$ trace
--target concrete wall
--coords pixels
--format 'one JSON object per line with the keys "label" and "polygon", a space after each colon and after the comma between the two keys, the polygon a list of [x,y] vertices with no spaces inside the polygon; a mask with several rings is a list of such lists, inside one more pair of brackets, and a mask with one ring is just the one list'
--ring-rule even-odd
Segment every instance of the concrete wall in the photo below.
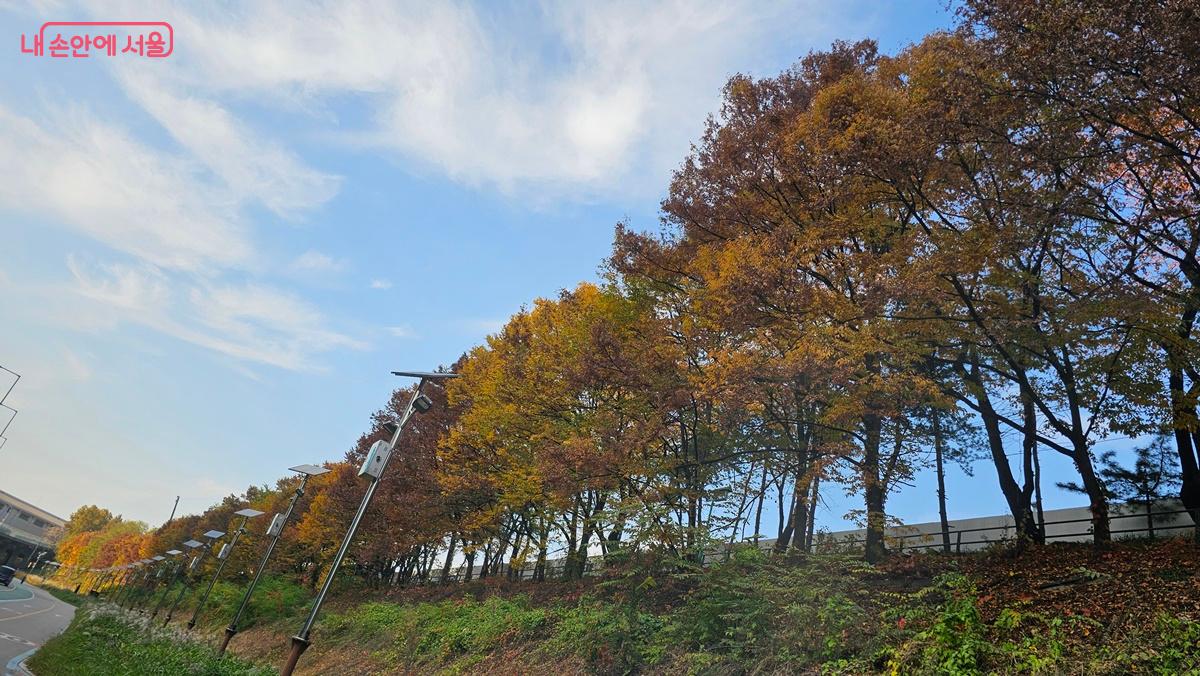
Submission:
{"label": "concrete wall", "polygon": [[[1015,521],[1008,515],[949,520],[952,551],[968,552],[981,550],[998,543],[1015,539]],[[1044,516],[1047,542],[1091,542],[1091,510],[1086,506],[1045,511]],[[942,545],[940,522],[927,522],[887,529],[888,547],[894,551],[923,551],[940,549]],[[1146,537],[1150,531],[1145,507],[1132,505],[1110,505],[1110,528],[1114,539]],[[1180,513],[1184,507],[1176,500],[1158,502],[1152,510],[1155,515],[1153,525],[1155,536],[1167,537],[1185,534],[1194,526],[1188,513]],[[865,529],[816,533],[815,549],[860,549],[865,536]],[[547,579],[560,574],[566,561],[560,557],[552,557],[547,562]],[[462,580],[466,574],[465,563],[451,569],[451,579]],[[601,556],[589,556],[589,570],[597,570],[604,564]],[[534,563],[528,563],[521,572],[523,580],[533,576]],[[775,539],[759,540],[759,548],[766,550],[773,549]],[[718,560],[724,551],[706,553],[707,560]],[[434,581],[440,577],[441,566],[435,566],[433,572]],[[481,566],[477,564],[473,569],[473,577],[478,578]],[[504,564],[497,576],[504,577],[508,567]]]}
{"label": "concrete wall", "polygon": [[[949,520],[952,550],[967,552],[980,550],[996,543],[1016,538],[1015,523],[1010,515]],[[1049,510],[1044,513],[1047,542],[1087,542],[1092,540],[1090,508],[1085,507]],[[895,550],[940,548],[942,543],[940,522],[928,522],[887,529],[888,547]],[[1110,528],[1114,539],[1145,537],[1151,534],[1145,507],[1132,505],[1110,505]],[[1178,514],[1184,508],[1177,500],[1158,502],[1154,507],[1153,529],[1157,536],[1180,535],[1193,527],[1193,521],[1187,513]],[[863,529],[818,534],[818,546],[849,545],[861,543],[866,534]]]}

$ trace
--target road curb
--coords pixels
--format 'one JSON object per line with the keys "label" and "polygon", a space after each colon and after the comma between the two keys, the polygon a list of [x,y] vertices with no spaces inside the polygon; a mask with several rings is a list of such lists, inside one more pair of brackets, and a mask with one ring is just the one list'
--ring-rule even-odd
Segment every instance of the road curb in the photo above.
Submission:
{"label": "road curb", "polygon": [[36,647],[26,652],[18,655],[9,660],[5,667],[4,676],[33,676],[32,672],[25,667],[24,662],[36,652],[38,648]]}

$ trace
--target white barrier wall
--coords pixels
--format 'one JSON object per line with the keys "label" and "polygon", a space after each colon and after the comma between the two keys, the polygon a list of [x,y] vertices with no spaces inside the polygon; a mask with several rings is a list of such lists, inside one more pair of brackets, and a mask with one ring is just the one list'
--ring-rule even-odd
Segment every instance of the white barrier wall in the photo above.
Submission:
{"label": "white barrier wall", "polygon": [[[1014,519],[1008,515],[949,520],[951,551],[976,551],[1002,541],[1015,539],[1016,535]],[[1044,519],[1047,542],[1088,542],[1092,540],[1091,513],[1087,506],[1044,511]],[[939,522],[928,522],[887,529],[888,545],[892,550],[935,549],[942,546],[941,526]],[[1151,528],[1144,505],[1114,504],[1109,507],[1110,529],[1115,540],[1150,536]],[[1157,502],[1153,508],[1153,531],[1156,536],[1180,535],[1194,526],[1191,518],[1177,500]],[[862,542],[865,537],[865,529],[818,533],[818,543],[835,543],[848,545]]]}

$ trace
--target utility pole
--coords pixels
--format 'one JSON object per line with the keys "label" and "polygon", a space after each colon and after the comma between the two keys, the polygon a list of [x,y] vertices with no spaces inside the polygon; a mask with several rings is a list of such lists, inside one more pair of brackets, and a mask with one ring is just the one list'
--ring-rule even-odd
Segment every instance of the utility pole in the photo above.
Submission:
{"label": "utility pole", "polygon": [[180,498],[180,496],[176,496],[173,508],[172,508],[170,517],[164,525],[165,526],[171,523],[176,512],[177,508]]}

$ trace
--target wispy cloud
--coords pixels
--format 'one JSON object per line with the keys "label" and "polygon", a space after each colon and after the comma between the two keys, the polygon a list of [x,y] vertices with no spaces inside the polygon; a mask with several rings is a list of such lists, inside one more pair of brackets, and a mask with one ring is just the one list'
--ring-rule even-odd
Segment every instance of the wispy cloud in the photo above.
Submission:
{"label": "wispy cloud", "polygon": [[288,266],[290,271],[302,273],[333,273],[342,271],[346,266],[346,261],[332,257],[314,250],[309,250],[294,259]]}
{"label": "wispy cloud", "polygon": [[292,370],[310,371],[321,369],[313,360],[315,355],[338,348],[365,349],[366,343],[327,328],[324,315],[313,306],[286,292],[256,284],[218,284],[198,279],[177,281],[178,291],[166,282],[167,274],[148,266],[136,267],[117,263],[89,264],[74,256],[69,256],[67,262],[76,282],[76,293],[105,305],[118,314],[116,319],[142,325],[178,339],[236,358]]}
{"label": "wispy cloud", "polygon": [[[866,11],[857,3],[832,3],[807,0],[776,4],[739,0],[564,3],[492,13],[464,3],[396,3],[374,0],[332,3],[272,0],[236,6],[177,5],[171,13],[178,32],[205,46],[161,67],[177,82],[177,91],[203,91],[212,96],[258,94],[261,101],[298,109],[320,109],[336,96],[354,95],[372,111],[368,126],[334,130],[357,143],[391,149],[460,181],[509,189],[549,188],[572,197],[613,190],[658,186],[700,132],[726,78],[762,59],[762,45],[785,34],[791,43],[821,43]],[[223,116],[193,102],[196,128],[224,128]]]}
{"label": "wispy cloud", "polygon": [[390,280],[382,279],[373,279],[369,285],[371,289],[382,290],[386,290],[392,288],[393,284]]}
{"label": "wispy cloud", "polygon": [[336,193],[341,179],[309,168],[292,152],[279,143],[270,141],[261,130],[251,130],[215,101],[174,93],[172,82],[141,63],[120,69],[119,80],[130,97],[155,118],[176,140],[220,179],[229,191],[239,199],[257,201],[277,215],[288,217],[323,204]]}
{"label": "wispy cloud", "polygon": [[507,322],[507,319],[469,318],[458,320],[456,323],[459,328],[467,333],[478,334],[495,334],[502,330]]}
{"label": "wispy cloud", "polygon": [[409,325],[400,325],[396,326],[387,327],[387,332],[394,337],[407,339],[419,337],[415,330]]}
{"label": "wispy cloud", "polygon": [[209,270],[247,264],[254,256],[246,225],[221,189],[200,176],[195,165],[152,148],[132,138],[122,128],[104,123],[80,107],[60,113],[44,111],[37,121],[15,113],[0,104],[0,207],[47,217],[116,249],[163,268]]}
{"label": "wispy cloud", "polygon": [[[323,315],[294,295],[265,285],[236,281],[266,258],[254,245],[256,226],[246,212],[253,202],[289,219],[324,202],[337,190],[337,179],[306,167],[295,155],[249,131],[217,104],[147,89],[142,79],[125,78],[130,93],[156,117],[182,147],[171,151],[137,140],[124,125],[106,122],[94,111],[79,105],[59,111],[42,106],[37,115],[21,115],[0,104],[0,208],[32,215],[84,235],[120,253],[107,263],[68,255],[67,266],[75,283],[71,293],[91,305],[75,323],[92,330],[112,329],[123,321],[138,323],[162,333],[238,359],[293,369],[314,369],[313,356],[333,349],[365,347],[362,343],[327,327]],[[292,260],[288,270],[293,273],[336,272],[345,262],[311,250]],[[57,305],[70,305],[66,299],[53,299]]]}

